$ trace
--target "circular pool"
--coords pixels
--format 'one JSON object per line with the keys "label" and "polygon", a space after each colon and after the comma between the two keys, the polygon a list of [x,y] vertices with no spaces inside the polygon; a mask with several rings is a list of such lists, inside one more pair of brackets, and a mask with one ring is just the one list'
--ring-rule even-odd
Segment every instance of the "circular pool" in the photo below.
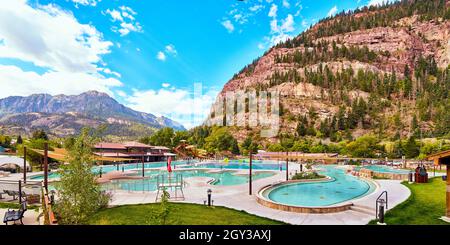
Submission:
{"label": "circular pool", "polygon": [[260,192],[260,201],[263,205],[267,204],[271,207],[286,210],[298,212],[333,212],[342,211],[348,209],[351,204],[349,201],[361,197],[370,193],[375,189],[375,184],[358,178],[345,173],[345,170],[333,165],[322,165],[318,171],[321,174],[329,177],[328,179],[304,181],[300,182],[286,182],[278,185],[270,186],[263,188]]}

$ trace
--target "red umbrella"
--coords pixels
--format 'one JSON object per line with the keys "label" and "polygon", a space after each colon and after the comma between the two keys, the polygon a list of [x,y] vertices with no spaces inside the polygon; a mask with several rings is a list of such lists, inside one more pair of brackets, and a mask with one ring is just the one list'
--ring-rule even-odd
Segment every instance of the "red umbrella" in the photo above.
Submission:
{"label": "red umbrella", "polygon": [[172,172],[171,163],[171,158],[169,155],[168,160],[167,169],[170,174]]}

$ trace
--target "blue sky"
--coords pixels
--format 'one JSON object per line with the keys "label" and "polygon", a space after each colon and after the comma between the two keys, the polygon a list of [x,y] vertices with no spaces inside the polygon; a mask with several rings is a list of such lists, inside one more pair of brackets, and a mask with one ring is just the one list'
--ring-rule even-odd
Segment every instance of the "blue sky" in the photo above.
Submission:
{"label": "blue sky", "polygon": [[[378,0],[253,0],[242,1],[231,0],[33,0],[0,1],[0,51],[0,83],[3,87],[0,97],[38,93],[63,94],[76,94],[93,89],[106,92],[120,102],[137,110],[170,117],[190,127],[200,123],[217,93],[233,74],[278,42],[297,35],[323,17],[361,6],[383,2]],[[194,99],[194,84],[201,85],[201,94],[197,92]]]}

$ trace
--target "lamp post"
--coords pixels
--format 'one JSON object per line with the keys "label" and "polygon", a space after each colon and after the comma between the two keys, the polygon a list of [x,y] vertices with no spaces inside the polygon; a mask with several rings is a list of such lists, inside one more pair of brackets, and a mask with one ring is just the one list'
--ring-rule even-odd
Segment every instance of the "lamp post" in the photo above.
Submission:
{"label": "lamp post", "polygon": [[26,159],[27,150],[26,147],[23,148],[24,152],[24,161],[23,172],[24,170],[23,175],[24,183],[26,183],[26,176],[27,172]]}
{"label": "lamp post", "polygon": [[251,150],[250,152],[249,167],[249,195],[252,195],[252,159],[253,155]]}
{"label": "lamp post", "polygon": [[100,178],[102,178],[102,166],[100,166]]}
{"label": "lamp post", "polygon": [[208,206],[211,206],[211,197],[212,191],[213,190],[209,189],[207,191]]}
{"label": "lamp post", "polygon": [[289,179],[289,175],[288,160],[288,153],[286,150],[286,181],[290,180]]}
{"label": "lamp post", "polygon": [[48,144],[46,141],[44,144],[44,186],[47,192],[48,192]]}
{"label": "lamp post", "polygon": [[142,159],[142,175],[143,179],[145,176],[145,172],[144,169],[145,168],[144,164],[145,166],[144,162],[144,158],[143,155],[141,161]]}

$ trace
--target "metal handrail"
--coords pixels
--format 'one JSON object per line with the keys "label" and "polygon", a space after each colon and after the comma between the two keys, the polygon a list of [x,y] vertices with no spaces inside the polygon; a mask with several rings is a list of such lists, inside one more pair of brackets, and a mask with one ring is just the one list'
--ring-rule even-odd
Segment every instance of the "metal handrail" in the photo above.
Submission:
{"label": "metal handrail", "polygon": [[378,197],[376,200],[376,219],[378,219],[378,205],[380,201],[382,196],[385,195],[385,199],[386,211],[388,208],[388,195],[387,191],[383,191]]}

